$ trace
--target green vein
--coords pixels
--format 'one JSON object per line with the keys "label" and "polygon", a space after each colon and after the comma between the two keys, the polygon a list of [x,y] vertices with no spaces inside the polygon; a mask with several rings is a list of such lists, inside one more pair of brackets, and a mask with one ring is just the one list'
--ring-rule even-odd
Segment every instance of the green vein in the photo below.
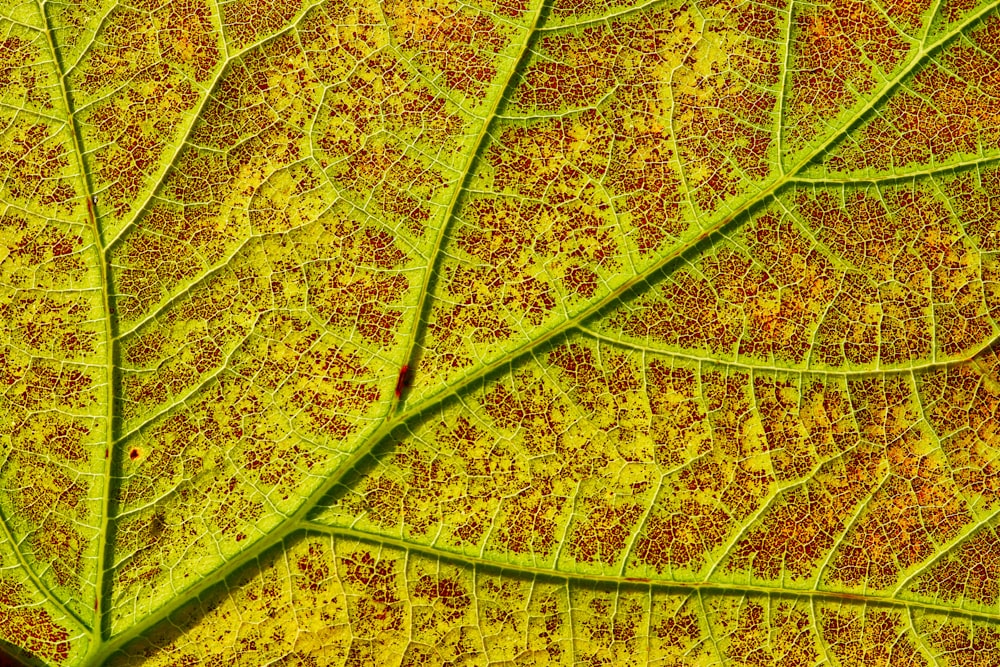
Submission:
{"label": "green vein", "polygon": [[20,547],[9,528],[6,517],[0,510],[0,536],[10,544],[11,550],[14,554],[19,566],[23,569],[30,581],[45,598],[48,603],[52,605],[62,614],[73,621],[84,634],[91,638],[91,644],[96,637],[93,628],[75,612],[64,604],[51,590],[28,563]]}
{"label": "green vein", "polygon": [[708,581],[675,581],[642,579],[612,575],[580,575],[520,564],[502,563],[482,558],[455,553],[428,546],[412,544],[401,539],[385,537],[356,530],[306,522],[302,530],[355,540],[378,546],[388,546],[474,568],[480,568],[500,573],[565,581],[587,587],[599,584],[629,588],[726,594],[739,593],[755,595],[771,595],[840,602],[857,603],[925,610],[933,612],[972,618],[1000,624],[1000,613],[965,609],[931,603],[901,599],[887,595],[866,594],[751,584],[729,583],[722,584]]}
{"label": "green vein", "polygon": [[114,439],[113,444],[116,445],[135,436],[142,430],[179,407],[212,383],[229,370],[230,363],[243,347],[254,335],[261,318],[273,311],[269,309],[260,311],[248,328],[247,333],[240,337],[215,370],[199,379],[198,383],[178,396],[170,403],[158,408],[148,416],[144,416],[128,430]]}
{"label": "green vein", "polygon": [[595,17],[572,23],[560,23],[550,26],[543,26],[537,29],[539,33],[550,33],[560,31],[571,31],[609,23],[636,14],[660,4],[665,4],[663,0],[650,0],[641,4],[602,16]]}
{"label": "green vein", "polygon": [[[429,307],[429,298],[434,282],[434,278],[447,234],[454,222],[463,193],[468,190],[493,126],[498,120],[498,116],[505,104],[507,96],[518,78],[530,55],[530,48],[551,0],[541,0],[510,68],[498,88],[492,106],[488,109],[484,120],[476,137],[468,149],[467,159],[458,177],[458,185],[453,190],[445,210],[442,223],[439,227],[427,259],[427,272],[421,285],[415,311],[416,316],[406,337],[408,343],[401,363],[410,363],[420,339],[421,325],[424,321]],[[390,418],[400,405],[396,401],[390,411]]]}
{"label": "green vein", "polygon": [[798,184],[836,187],[855,184],[866,185],[913,180],[925,177],[931,177],[941,174],[946,174],[989,164],[1000,161],[1000,155],[993,155],[952,163],[948,163],[926,169],[896,174],[850,177],[796,177],[790,180]]}
{"label": "green vein", "polygon": [[828,377],[863,377],[877,375],[882,376],[951,368],[968,363],[973,363],[977,356],[988,349],[1000,339],[1000,332],[959,356],[942,360],[885,368],[839,370],[831,369],[816,369],[805,366],[781,366],[714,358],[708,355],[701,355],[648,346],[607,336],[584,325],[577,325],[576,329],[582,334],[606,344],[625,349],[699,363],[706,363],[718,366],[736,368],[749,371],[758,371]]}
{"label": "green vein", "polygon": [[909,609],[906,614],[906,618],[908,626],[919,646],[927,655],[936,667],[940,667],[940,663],[923,636],[917,631],[913,616],[913,610]]}
{"label": "green vein", "polygon": [[[155,180],[157,185],[149,190],[146,197],[135,207],[132,217],[124,221],[114,236],[107,241],[106,246],[109,250],[122,240],[144,214],[147,208],[156,197],[163,187],[166,175],[184,151],[191,147],[188,140],[196,127],[203,111],[213,98],[213,93],[233,63],[238,61],[246,54],[277,39],[297,27],[305,15],[320,3],[308,4],[298,17],[282,29],[267,37],[249,45],[236,53],[226,58],[218,68],[212,80],[203,86],[204,94],[196,107],[186,114],[192,120],[176,140],[173,153],[163,162],[160,171],[152,175],[151,180]],[[225,47],[228,55],[228,43]]]}
{"label": "green vein", "polygon": [[[83,192],[88,225],[94,238],[94,243],[98,255],[104,328],[106,388],[105,395],[106,407],[105,420],[106,438],[105,463],[103,473],[102,506],[98,536],[97,578],[94,610],[97,628],[103,628],[104,609],[102,592],[105,584],[105,565],[108,554],[112,461],[109,451],[115,422],[115,362],[114,323],[111,317],[111,286],[106,251],[99,224],[92,206],[93,187],[86,169],[79,125],[74,115],[72,99],[49,17],[46,0],[38,0],[38,8],[44,23],[44,32],[52,57],[58,80],[58,87],[63,103],[72,140],[72,150],[79,172],[79,179]],[[98,643],[91,642],[91,650]]]}
{"label": "green vein", "polygon": [[933,556],[914,568],[912,572],[901,579],[900,583],[892,590],[891,595],[900,595],[915,580],[953,553],[956,548],[961,546],[983,528],[990,525],[1000,513],[1000,509],[996,509],[985,516],[963,527],[962,531],[954,538],[945,544],[937,545]]}

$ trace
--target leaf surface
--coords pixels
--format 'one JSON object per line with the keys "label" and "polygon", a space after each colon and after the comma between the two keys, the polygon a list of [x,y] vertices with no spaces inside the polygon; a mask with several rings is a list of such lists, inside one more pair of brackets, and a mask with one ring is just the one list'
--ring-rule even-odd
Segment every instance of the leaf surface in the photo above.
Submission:
{"label": "leaf surface", "polygon": [[0,381],[0,648],[27,662],[54,665],[292,664],[989,665],[999,662],[1000,360],[996,350],[1000,304],[1000,26],[996,3],[955,0],[797,2],[533,0],[395,2],[138,0],[129,3],[0,2]]}

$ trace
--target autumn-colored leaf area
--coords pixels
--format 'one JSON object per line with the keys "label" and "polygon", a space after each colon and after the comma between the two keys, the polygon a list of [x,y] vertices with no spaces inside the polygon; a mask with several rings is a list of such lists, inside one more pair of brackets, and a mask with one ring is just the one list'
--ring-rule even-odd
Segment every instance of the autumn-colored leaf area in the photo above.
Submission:
{"label": "autumn-colored leaf area", "polygon": [[0,662],[71,667],[181,665],[477,665],[995,667],[1000,656],[1000,0],[272,0],[0,0]]}

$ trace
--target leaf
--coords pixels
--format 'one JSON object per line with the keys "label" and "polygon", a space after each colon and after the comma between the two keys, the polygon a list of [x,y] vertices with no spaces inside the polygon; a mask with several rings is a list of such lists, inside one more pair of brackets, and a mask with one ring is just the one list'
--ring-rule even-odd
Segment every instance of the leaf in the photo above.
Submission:
{"label": "leaf", "polygon": [[51,665],[304,664],[992,665],[999,663],[1000,361],[996,346],[1000,305],[1000,27],[997,3],[955,0],[797,2],[536,0],[394,2],[203,0],[59,3],[3,0],[0,12],[0,343],[0,644],[11,659]]}

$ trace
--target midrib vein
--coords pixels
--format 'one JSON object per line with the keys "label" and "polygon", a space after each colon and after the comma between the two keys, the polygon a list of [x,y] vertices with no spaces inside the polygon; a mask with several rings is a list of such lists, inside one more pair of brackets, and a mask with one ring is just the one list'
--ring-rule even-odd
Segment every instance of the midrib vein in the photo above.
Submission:
{"label": "midrib vein", "polygon": [[[115,418],[115,357],[114,324],[111,317],[111,291],[109,271],[105,245],[92,203],[93,189],[86,166],[80,132],[60,55],[55,42],[54,32],[48,16],[46,0],[38,0],[38,7],[44,27],[45,36],[52,60],[71,138],[72,150],[79,175],[78,179],[83,192],[87,221],[98,256],[104,326],[106,387],[105,438],[105,462],[103,474],[102,506],[98,536],[96,595],[94,603],[95,627],[87,627],[89,634],[100,636],[104,613],[102,592],[105,584],[105,564],[107,556],[112,465],[111,448]],[[91,649],[99,643],[92,640]],[[64,608],[60,601],[56,601],[60,608]],[[50,598],[54,596],[45,589]]]}
{"label": "midrib vein", "polygon": [[[98,665],[118,649],[166,619],[179,608],[279,544],[293,533],[308,527],[307,518],[312,509],[364,458],[397,428],[449,400],[456,394],[523,356],[572,330],[613,303],[703,241],[730,226],[747,212],[787,185],[793,184],[799,171],[841,139],[876,106],[882,103],[925,58],[963,32],[967,27],[995,9],[1000,0],[994,0],[966,18],[932,44],[916,52],[908,64],[842,126],[783,176],[728,215],[591,305],[544,334],[524,344],[462,379],[447,391],[436,394],[414,407],[392,415],[363,442],[306,500],[301,507],[275,530],[167,603],[129,628],[103,642],[87,664]],[[526,37],[521,60],[527,55],[532,39],[543,31],[542,17],[550,0],[544,0],[537,11],[533,28]],[[455,192],[445,220],[451,220],[469,175],[467,171],[462,179],[463,187]],[[427,259],[431,272],[445,235],[446,222],[438,234],[435,256]],[[481,147],[494,118],[491,113],[480,133],[478,142]],[[429,290],[425,284],[416,317],[423,319],[421,311]],[[412,355],[419,323],[413,327],[408,348]],[[508,77],[508,86],[520,70],[521,62],[516,62]],[[729,585],[703,585],[701,590],[714,589],[725,590]],[[472,167],[480,151],[476,150],[470,160]],[[959,610],[941,606],[942,610],[963,613]],[[841,593],[841,599],[858,597]],[[494,110],[500,108],[501,95]],[[558,573],[550,576],[566,577]]]}

